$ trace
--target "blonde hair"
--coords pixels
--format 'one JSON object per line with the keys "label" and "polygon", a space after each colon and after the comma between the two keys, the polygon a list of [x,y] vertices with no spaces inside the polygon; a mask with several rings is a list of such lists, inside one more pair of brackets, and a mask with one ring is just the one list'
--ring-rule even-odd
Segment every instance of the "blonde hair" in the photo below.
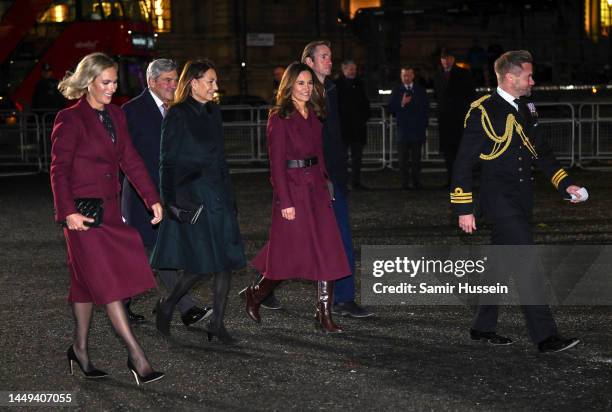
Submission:
{"label": "blonde hair", "polygon": [[104,53],[91,53],[83,58],[78,64],[75,73],[67,72],[65,77],[59,82],[58,89],[62,95],[68,99],[77,99],[86,94],[88,86],[93,82],[96,77],[105,70],[112,67],[118,69],[117,63]]}

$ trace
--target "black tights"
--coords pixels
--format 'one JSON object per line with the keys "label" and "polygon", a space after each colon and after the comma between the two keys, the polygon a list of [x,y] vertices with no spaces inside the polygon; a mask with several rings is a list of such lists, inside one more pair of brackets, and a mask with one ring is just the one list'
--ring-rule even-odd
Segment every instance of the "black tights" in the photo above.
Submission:
{"label": "black tights", "polygon": [[[126,313],[123,301],[119,300],[106,304],[107,313],[116,332],[123,339],[128,351],[128,355],[141,375],[145,375],[152,372],[152,369],[143,350],[137,340],[131,329]],[[87,372],[94,368],[89,359],[88,352],[88,340],[90,324],[93,313],[93,303],[73,303],[73,312],[76,323],[75,330],[74,351]]]}
{"label": "black tights", "polygon": [[[213,317],[211,322],[214,327],[222,327],[227,300],[231,282],[231,272],[219,272],[214,275],[213,284]],[[199,280],[209,277],[209,275],[196,274],[187,272],[184,272],[177,282],[175,286],[163,303],[162,309],[166,313],[172,313],[175,307],[182,297],[192,289]]]}

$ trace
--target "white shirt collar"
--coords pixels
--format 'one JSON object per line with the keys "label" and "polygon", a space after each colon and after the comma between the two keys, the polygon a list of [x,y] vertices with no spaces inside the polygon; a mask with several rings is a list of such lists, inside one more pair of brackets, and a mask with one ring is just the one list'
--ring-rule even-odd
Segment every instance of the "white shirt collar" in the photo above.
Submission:
{"label": "white shirt collar", "polygon": [[413,87],[413,83],[408,83],[410,84],[403,84],[404,88],[408,89],[412,89]]}
{"label": "white shirt collar", "polygon": [[162,109],[161,106],[163,105],[163,101],[149,89],[148,90],[149,92],[153,98],[156,104],[156,105],[162,114],[163,115]]}
{"label": "white shirt collar", "polygon": [[498,94],[501,97],[510,104],[518,111],[518,105],[514,102],[515,98],[511,95],[499,87],[498,86],[496,90]]}

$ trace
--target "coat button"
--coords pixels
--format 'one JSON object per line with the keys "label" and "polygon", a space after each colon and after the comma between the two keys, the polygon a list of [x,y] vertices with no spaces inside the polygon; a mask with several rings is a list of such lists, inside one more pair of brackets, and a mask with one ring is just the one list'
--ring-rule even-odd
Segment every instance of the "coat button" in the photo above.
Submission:
{"label": "coat button", "polygon": [[522,159],[522,157],[518,157],[518,160],[521,161]]}
{"label": "coat button", "polygon": [[523,182],[524,179],[520,178],[522,179],[519,179],[520,182]]}
{"label": "coat button", "polygon": [[532,182],[533,181],[536,179],[533,177],[530,178]]}
{"label": "coat button", "polygon": [[105,176],[106,178],[110,178],[111,176],[111,174],[110,173],[106,173]]}
{"label": "coat button", "polygon": [[522,172],[522,168],[518,168],[519,173],[521,170]]}

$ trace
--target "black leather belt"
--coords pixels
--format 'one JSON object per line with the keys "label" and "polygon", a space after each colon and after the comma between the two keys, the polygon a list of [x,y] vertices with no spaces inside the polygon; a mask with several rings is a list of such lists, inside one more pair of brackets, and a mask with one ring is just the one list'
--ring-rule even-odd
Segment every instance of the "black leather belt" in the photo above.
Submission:
{"label": "black leather belt", "polygon": [[318,163],[318,159],[317,157],[313,157],[311,158],[296,160],[287,160],[287,168],[303,168],[312,166],[317,164]]}

